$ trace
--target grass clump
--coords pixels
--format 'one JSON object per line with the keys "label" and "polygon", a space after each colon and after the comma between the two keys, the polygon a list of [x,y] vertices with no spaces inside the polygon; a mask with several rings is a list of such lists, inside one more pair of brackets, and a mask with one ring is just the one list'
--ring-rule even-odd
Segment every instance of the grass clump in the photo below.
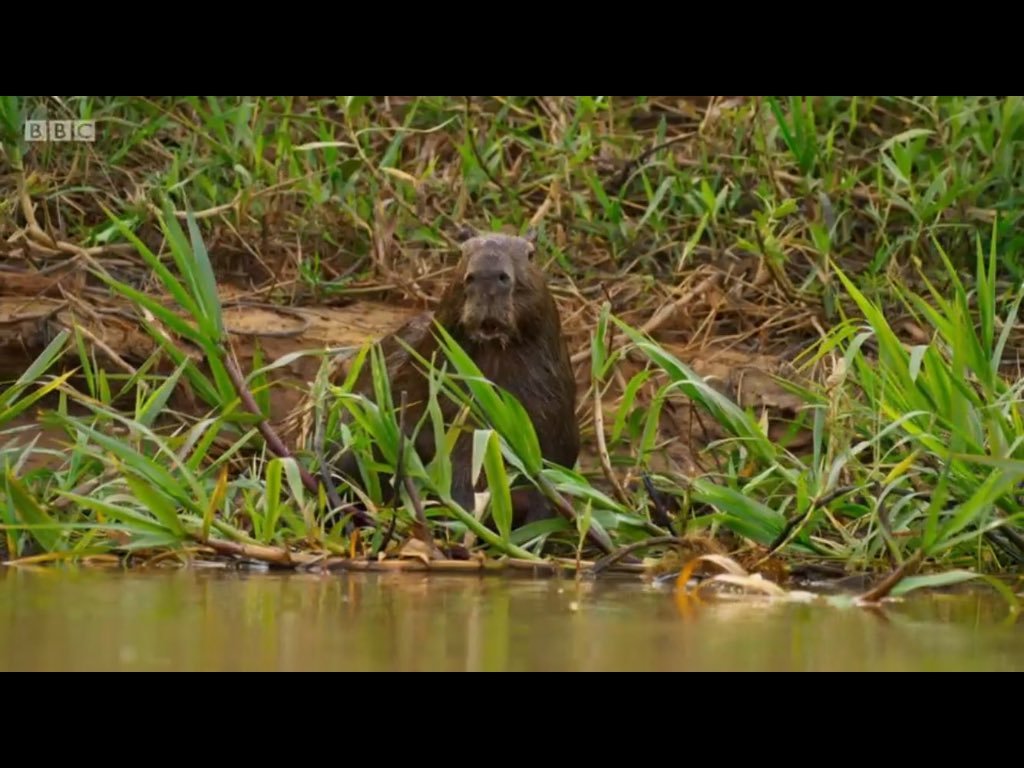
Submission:
{"label": "grass clump", "polygon": [[[1024,101],[1019,97],[486,97],[156,98],[4,97],[0,104],[7,242],[14,271],[71,309],[53,341],[0,397],[0,426],[44,402],[69,447],[62,455],[36,445],[1,448],[0,507],[8,556],[97,557],[129,552],[160,559],[182,553],[254,558],[286,566],[446,558],[479,568],[493,561],[567,567],[650,542],[708,536],[752,568],[778,564],[909,573],[923,566],[948,574],[1001,573],[1024,561],[1020,500],[1022,427],[1017,379]],[[536,227],[580,376],[580,416],[590,448],[577,468],[545,464],[519,405],[476,375],[470,359],[449,340],[433,368],[434,397],[460,397],[475,435],[474,466],[489,482],[489,521],[450,499],[451,466],[444,450],[425,466],[410,448],[381,356],[364,349],[343,382],[329,377],[321,339],[298,338],[287,352],[265,360],[264,342],[227,330],[225,303],[330,308],[369,300],[431,308],[449,271],[450,231],[464,222],[491,229]],[[301,359],[315,361],[303,427],[284,438],[272,403],[279,375]],[[361,453],[364,488],[355,507],[322,479],[323,446],[338,439]],[[27,144],[20,136],[22,119],[96,119],[96,144]],[[559,505],[559,517],[512,530],[509,485],[531,483]],[[149,343],[121,349],[103,341],[114,312],[128,312]],[[441,447],[451,440],[434,402],[423,425]],[[363,365],[374,368],[375,398],[351,390]],[[386,505],[377,472],[397,475],[397,502]],[[742,369],[762,374],[759,392],[744,390]],[[28,456],[49,457],[46,467],[28,469]]]}

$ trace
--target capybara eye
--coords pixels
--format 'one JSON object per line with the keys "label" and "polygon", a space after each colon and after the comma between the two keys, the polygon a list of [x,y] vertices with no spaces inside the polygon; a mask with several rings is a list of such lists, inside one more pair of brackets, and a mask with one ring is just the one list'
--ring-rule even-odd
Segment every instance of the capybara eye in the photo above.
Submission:
{"label": "capybara eye", "polygon": [[[459,251],[459,260],[436,310],[425,310],[384,339],[387,376],[393,393],[405,392],[409,418],[402,430],[423,463],[432,461],[438,448],[433,441],[414,439],[434,394],[433,380],[421,366],[421,361],[443,361],[440,337],[430,331],[435,322],[452,335],[488,381],[513,395],[534,426],[543,459],[571,469],[580,456],[580,423],[576,414],[578,389],[559,309],[542,268],[523,257],[534,250],[529,240],[499,233],[491,233],[468,240]],[[472,462],[474,436],[462,433],[442,449],[450,452],[451,499],[466,510],[475,508],[476,488],[485,488],[483,475],[474,478]],[[512,494],[512,528],[518,528],[532,522],[555,517],[559,513],[540,492],[521,495],[518,488]],[[358,479],[361,474],[355,452],[348,450],[335,470],[352,478],[354,491],[365,491]],[[369,397],[376,393],[369,365],[363,368],[354,390]],[[449,411],[438,401],[440,421],[447,432],[457,425],[456,410]],[[382,488],[386,501],[398,501],[393,491]],[[413,349],[407,354],[398,352],[406,343]],[[381,455],[375,446],[372,455],[375,460]]]}

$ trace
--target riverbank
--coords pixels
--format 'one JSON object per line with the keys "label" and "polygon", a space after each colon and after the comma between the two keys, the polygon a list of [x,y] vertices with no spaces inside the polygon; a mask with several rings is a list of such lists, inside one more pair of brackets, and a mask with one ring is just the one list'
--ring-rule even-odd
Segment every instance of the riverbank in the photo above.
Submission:
{"label": "riverbank", "polygon": [[[1024,340],[1017,326],[1024,101],[977,97],[759,99],[754,97],[474,98],[65,99],[4,97],[2,103],[4,210],[0,280],[0,357],[5,361],[0,413],[4,545],[10,562],[247,558],[289,569],[385,561],[438,570],[528,565],[651,575],[698,561],[711,572],[784,584],[795,567],[872,574],[891,588],[1016,572],[1024,558],[1018,485],[1024,477],[1017,362]],[[318,481],[318,440],[336,435],[340,408],[361,409],[328,374],[331,354],[386,334],[414,312],[433,308],[453,265],[455,227],[468,223],[482,229],[538,229],[538,255],[556,293],[575,368],[585,448],[577,472],[547,466],[532,474],[573,513],[513,532],[441,503],[443,474],[408,465],[413,491],[395,510],[370,497],[374,523],[349,533]],[[516,416],[493,405],[484,471],[501,497],[507,484],[498,457],[531,464]],[[95,119],[95,143],[26,143],[17,126],[44,110],[50,116]],[[30,413],[62,437],[54,449],[12,429]],[[390,434],[388,415],[353,427],[354,439]]]}

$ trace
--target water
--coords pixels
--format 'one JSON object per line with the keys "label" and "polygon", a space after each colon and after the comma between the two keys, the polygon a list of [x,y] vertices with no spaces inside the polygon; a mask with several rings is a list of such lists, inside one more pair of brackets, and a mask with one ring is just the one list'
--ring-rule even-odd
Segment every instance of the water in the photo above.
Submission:
{"label": "water", "polygon": [[670,590],[629,582],[590,583],[477,576],[237,574],[206,569],[139,573],[0,568],[0,671],[27,670],[356,670],[475,671],[960,670],[1024,671],[1024,621],[1008,622],[1005,604],[988,596],[925,596],[878,611],[814,604],[680,603]]}

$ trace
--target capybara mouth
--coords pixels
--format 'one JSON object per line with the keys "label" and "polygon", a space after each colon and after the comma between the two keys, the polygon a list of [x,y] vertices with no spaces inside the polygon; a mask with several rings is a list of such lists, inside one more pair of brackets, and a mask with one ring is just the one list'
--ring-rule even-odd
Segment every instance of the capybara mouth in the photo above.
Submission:
{"label": "capybara mouth", "polygon": [[483,341],[506,340],[509,335],[509,330],[506,325],[495,319],[490,318],[479,321],[472,330],[470,334],[478,340]]}

